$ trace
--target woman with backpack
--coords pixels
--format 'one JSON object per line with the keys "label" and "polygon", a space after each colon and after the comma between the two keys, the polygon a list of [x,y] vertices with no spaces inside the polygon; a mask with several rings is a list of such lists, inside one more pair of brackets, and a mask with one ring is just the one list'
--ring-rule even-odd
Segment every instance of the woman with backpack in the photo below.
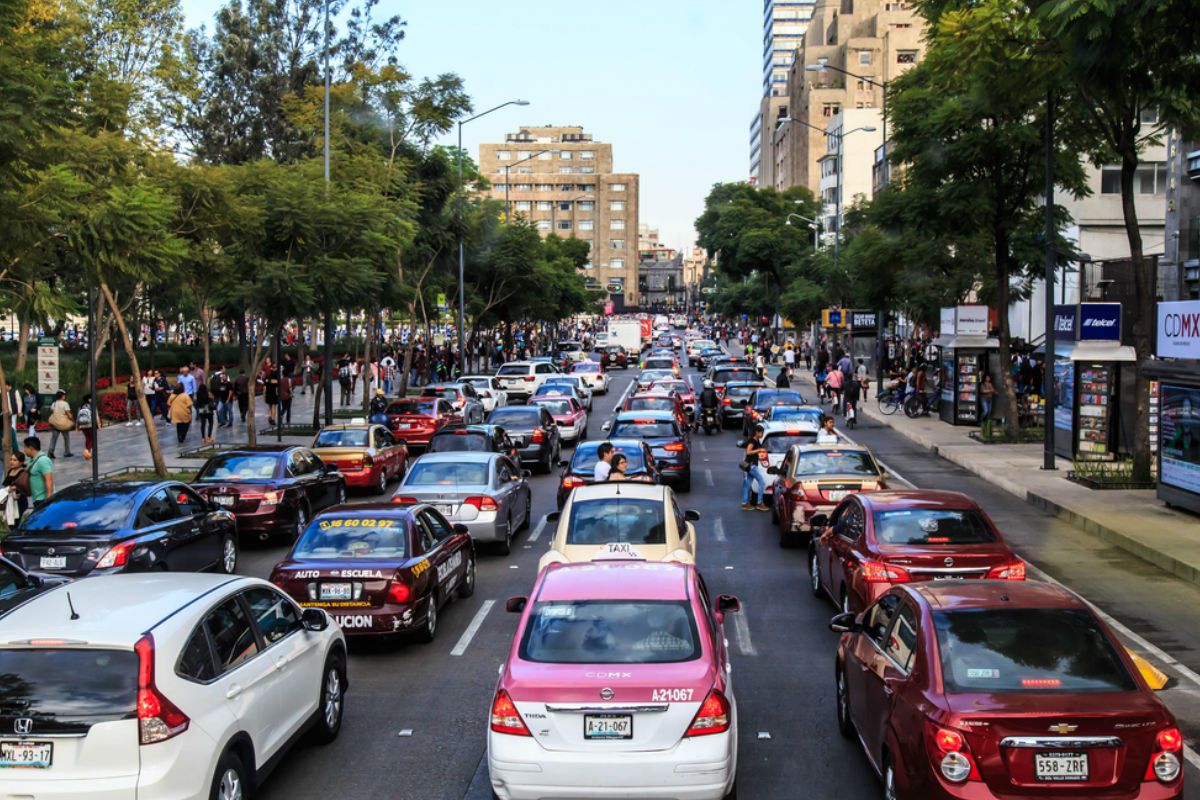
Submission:
{"label": "woman with backpack", "polygon": [[83,455],[86,460],[91,460],[95,439],[95,425],[92,395],[88,394],[84,396],[81,402],[76,419],[76,426],[82,433],[84,440],[84,446]]}
{"label": "woman with backpack", "polygon": [[214,403],[207,384],[199,382],[193,400],[193,410],[200,423],[201,444],[214,444],[213,432],[214,420]]}

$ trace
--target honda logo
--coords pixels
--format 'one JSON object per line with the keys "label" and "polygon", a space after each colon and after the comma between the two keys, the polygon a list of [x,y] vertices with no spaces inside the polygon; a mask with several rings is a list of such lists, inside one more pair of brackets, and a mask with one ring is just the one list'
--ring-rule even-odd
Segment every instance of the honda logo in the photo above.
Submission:
{"label": "honda logo", "polygon": [[51,547],[47,549],[47,555],[51,555],[51,556],[56,554],[56,552],[55,548]]}
{"label": "honda logo", "polygon": [[14,734],[22,735],[27,735],[32,731],[33,723],[33,719],[26,717],[15,718],[13,725]]}

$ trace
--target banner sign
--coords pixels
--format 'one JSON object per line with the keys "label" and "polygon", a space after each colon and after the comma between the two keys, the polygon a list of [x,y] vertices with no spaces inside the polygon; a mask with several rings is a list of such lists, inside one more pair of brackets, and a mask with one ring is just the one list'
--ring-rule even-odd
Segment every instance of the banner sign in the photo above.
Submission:
{"label": "banner sign", "polygon": [[827,308],[822,310],[822,327],[831,328],[845,327],[845,318],[844,313],[841,309],[835,308]]}
{"label": "banner sign", "polygon": [[38,391],[40,394],[51,395],[55,394],[59,387],[59,351],[57,340],[53,337],[43,337],[39,339],[37,354]]}
{"label": "banner sign", "polygon": [[939,335],[944,338],[954,336],[956,332],[955,327],[955,321],[956,311],[954,307],[942,307],[940,314],[940,320]]}
{"label": "banner sign", "polygon": [[877,330],[878,320],[878,312],[874,311],[853,310],[848,312],[850,318],[850,322],[849,326],[852,331],[869,331],[873,332]]}
{"label": "banner sign", "polygon": [[1200,301],[1180,301],[1158,303],[1156,355],[1161,358],[1173,358],[1200,359]]}
{"label": "banner sign", "polygon": [[1075,341],[1078,317],[1078,305],[1055,305],[1054,312],[1054,324],[1053,335],[1055,340],[1062,341]]}
{"label": "banner sign", "polygon": [[1084,303],[1080,305],[1078,332],[1078,338],[1082,341],[1108,341],[1119,342],[1121,337],[1121,324],[1122,320],[1121,307],[1120,303]]}
{"label": "banner sign", "polygon": [[959,336],[986,336],[988,331],[988,307],[984,305],[966,305],[956,307],[955,322],[955,334]]}

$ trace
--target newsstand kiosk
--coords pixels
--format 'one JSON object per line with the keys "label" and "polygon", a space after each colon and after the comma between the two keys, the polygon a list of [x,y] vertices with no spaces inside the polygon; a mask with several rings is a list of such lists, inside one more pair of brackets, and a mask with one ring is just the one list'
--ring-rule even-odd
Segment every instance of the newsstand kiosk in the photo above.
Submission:
{"label": "newsstand kiosk", "polygon": [[939,384],[940,390],[939,416],[943,421],[953,425],[979,425],[982,414],[981,386],[984,374],[993,374],[998,367],[998,339],[987,337],[988,325],[988,306],[973,305],[942,309],[940,336],[932,343],[940,348]]}
{"label": "newsstand kiosk", "polygon": [[1200,513],[1200,301],[1158,303],[1156,360],[1143,364],[1144,373],[1158,384],[1159,418],[1150,420],[1152,433],[1157,422],[1158,446],[1157,497],[1170,505]]}
{"label": "newsstand kiosk", "polygon": [[1137,361],[1134,347],[1122,344],[1122,309],[1119,303],[1085,303],[1055,306],[1055,341],[1054,386],[1055,395],[1054,436],[1056,454],[1069,459],[1109,460],[1116,454],[1129,452],[1129,435],[1122,435],[1123,421],[1127,415],[1121,413],[1126,396],[1133,398],[1136,375],[1127,365]]}

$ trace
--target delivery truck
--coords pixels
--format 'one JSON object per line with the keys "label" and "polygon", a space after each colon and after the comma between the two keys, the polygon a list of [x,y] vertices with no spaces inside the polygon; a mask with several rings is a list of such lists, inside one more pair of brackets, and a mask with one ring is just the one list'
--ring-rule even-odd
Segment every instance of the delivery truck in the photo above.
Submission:
{"label": "delivery truck", "polygon": [[642,325],[640,320],[634,319],[609,320],[608,327],[608,345],[619,345],[624,348],[629,358],[636,359],[641,352],[642,338]]}

